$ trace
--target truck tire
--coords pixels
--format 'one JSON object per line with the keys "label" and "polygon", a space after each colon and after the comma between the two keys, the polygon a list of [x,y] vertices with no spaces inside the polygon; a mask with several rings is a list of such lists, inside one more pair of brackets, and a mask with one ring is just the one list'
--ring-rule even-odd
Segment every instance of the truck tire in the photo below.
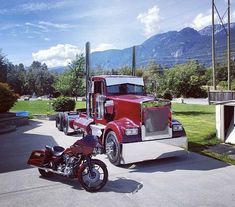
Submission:
{"label": "truck tire", "polygon": [[56,119],[56,127],[57,127],[59,131],[63,131],[62,120],[63,122],[63,113],[60,112],[57,116]]}
{"label": "truck tire", "polygon": [[121,155],[121,150],[120,145],[117,139],[117,137],[114,131],[109,131],[106,137],[105,144],[106,149],[106,153],[110,162],[115,165],[117,166],[120,165]]}
{"label": "truck tire", "polygon": [[68,115],[65,115],[63,119],[63,123],[62,121],[63,125],[62,123],[63,127],[63,131],[65,135],[68,135],[69,128],[69,124]]}

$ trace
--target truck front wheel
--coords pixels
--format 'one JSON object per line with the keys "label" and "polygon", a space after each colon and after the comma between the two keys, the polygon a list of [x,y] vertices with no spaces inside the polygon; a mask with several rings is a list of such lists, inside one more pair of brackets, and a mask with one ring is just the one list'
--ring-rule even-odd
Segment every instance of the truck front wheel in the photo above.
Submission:
{"label": "truck front wheel", "polygon": [[110,162],[115,165],[116,165],[116,166],[120,164],[121,156],[121,152],[120,145],[117,139],[117,137],[115,133],[116,132],[111,131],[109,132],[108,133],[106,137],[106,144],[105,142],[106,149],[106,153]]}

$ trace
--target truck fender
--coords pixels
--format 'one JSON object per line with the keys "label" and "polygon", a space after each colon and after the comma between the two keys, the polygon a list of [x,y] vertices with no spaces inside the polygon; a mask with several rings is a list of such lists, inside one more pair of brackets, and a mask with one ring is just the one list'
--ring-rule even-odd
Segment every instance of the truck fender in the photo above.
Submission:
{"label": "truck fender", "polygon": [[110,122],[107,124],[103,134],[103,136],[102,143],[104,147],[105,141],[106,136],[109,131],[114,131],[116,135],[119,142],[121,143],[123,139],[125,129],[131,127],[129,128],[134,127],[138,127],[132,120],[125,118],[121,118],[121,119]]}
{"label": "truck fender", "polygon": [[109,131],[114,131],[116,135],[119,142],[123,141],[122,140],[123,133],[122,132],[120,128],[116,122],[115,121],[111,121],[113,122],[110,122],[107,124],[103,134],[102,145],[105,146],[105,141],[106,135],[107,135]]}

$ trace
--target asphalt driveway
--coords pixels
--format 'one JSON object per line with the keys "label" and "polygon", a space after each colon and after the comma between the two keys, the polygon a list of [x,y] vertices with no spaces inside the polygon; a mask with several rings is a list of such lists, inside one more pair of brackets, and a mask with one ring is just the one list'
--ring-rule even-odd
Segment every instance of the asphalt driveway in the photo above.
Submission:
{"label": "asphalt driveway", "polygon": [[68,206],[90,207],[95,206],[109,207],[120,206],[130,207],[157,206],[234,206],[235,200],[235,166],[231,166],[219,161],[190,152],[187,156],[151,161],[121,167],[115,167],[108,162],[105,156],[97,157],[107,163],[109,174],[109,180],[105,187],[99,192],[95,193],[89,193],[82,189],[76,180],[71,180],[57,176],[47,179],[40,177],[36,168],[31,168],[26,165],[27,159],[33,149],[43,148],[45,144],[50,145],[61,145],[65,147],[70,146],[78,137],[66,136],[55,128],[54,122],[50,121],[46,121],[32,120],[28,126],[20,127],[14,132],[0,135],[0,207],[19,207]]}

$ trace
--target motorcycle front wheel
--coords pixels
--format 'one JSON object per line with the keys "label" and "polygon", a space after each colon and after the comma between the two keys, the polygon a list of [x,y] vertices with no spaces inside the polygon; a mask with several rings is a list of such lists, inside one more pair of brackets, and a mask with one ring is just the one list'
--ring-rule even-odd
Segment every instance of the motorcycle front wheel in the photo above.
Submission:
{"label": "motorcycle front wheel", "polygon": [[88,166],[89,165],[84,164],[81,168],[80,172],[79,181],[82,186],[86,191],[91,192],[95,192],[100,190],[106,183],[108,179],[108,173],[106,165],[101,161],[99,160],[93,159],[91,160],[92,168],[91,173]]}

